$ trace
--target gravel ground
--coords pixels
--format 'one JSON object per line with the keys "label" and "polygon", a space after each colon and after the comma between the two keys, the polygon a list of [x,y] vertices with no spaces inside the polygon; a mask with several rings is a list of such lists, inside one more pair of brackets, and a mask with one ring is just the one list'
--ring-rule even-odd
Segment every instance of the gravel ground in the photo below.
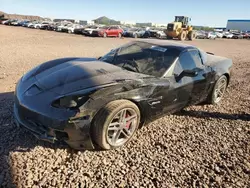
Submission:
{"label": "gravel ground", "polygon": [[214,52],[215,54],[232,58],[234,63],[233,76],[224,100],[218,106],[193,106],[188,108],[182,113],[164,117],[151,123],[139,130],[132,141],[124,147],[116,150],[108,151],[75,151],[60,143],[54,145],[38,140],[22,128],[18,128],[14,125],[12,116],[13,94],[15,84],[22,74],[44,61],[60,57],[73,56],[91,56],[97,57],[117,46],[133,39],[101,38],[86,38],[86,37],[53,32],[11,27],[0,25],[0,136],[0,187],[111,187],[242,187],[250,187],[250,89],[249,85],[250,77],[250,43],[246,40],[198,40],[189,42],[207,51]]}

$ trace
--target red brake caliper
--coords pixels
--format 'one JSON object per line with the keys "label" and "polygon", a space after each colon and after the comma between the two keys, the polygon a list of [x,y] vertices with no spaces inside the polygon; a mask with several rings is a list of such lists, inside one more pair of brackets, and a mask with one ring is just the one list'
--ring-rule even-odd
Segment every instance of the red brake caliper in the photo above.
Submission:
{"label": "red brake caliper", "polygon": [[[129,129],[130,127],[131,121],[127,121],[129,122],[126,122],[126,128]],[[125,118],[129,117],[129,115],[127,112],[125,117],[127,117]]]}

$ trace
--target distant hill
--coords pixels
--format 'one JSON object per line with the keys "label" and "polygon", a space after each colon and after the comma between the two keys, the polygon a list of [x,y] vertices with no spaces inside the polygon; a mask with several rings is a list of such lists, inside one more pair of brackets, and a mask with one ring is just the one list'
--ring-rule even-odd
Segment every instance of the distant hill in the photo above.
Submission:
{"label": "distant hill", "polygon": [[23,20],[21,19],[36,20],[43,20],[43,18],[39,16],[27,15],[14,14],[10,14],[0,11],[0,19],[18,19]]}
{"label": "distant hill", "polygon": [[120,21],[112,20],[114,19],[109,19],[109,18],[105,16],[101,16],[103,17],[100,17],[96,19],[92,20],[97,24],[110,25],[119,25],[120,23]]}

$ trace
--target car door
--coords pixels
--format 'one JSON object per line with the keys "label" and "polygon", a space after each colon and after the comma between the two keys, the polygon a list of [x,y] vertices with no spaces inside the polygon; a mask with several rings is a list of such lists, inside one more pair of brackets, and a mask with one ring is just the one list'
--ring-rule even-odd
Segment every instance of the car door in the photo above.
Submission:
{"label": "car door", "polygon": [[114,27],[110,27],[108,30],[108,35],[110,36],[114,36],[115,30],[114,31],[115,28]]}
{"label": "car door", "polygon": [[[175,84],[174,88],[176,88],[176,97],[175,101],[178,108],[182,108],[186,106],[187,105],[196,104],[201,102],[206,94],[207,90],[208,74],[209,70],[203,65],[201,57],[199,51],[195,49],[194,49],[183,52],[176,63],[173,73],[174,77],[179,79],[175,79],[174,86]],[[186,75],[179,77],[178,76],[184,71],[193,73],[193,75]]]}

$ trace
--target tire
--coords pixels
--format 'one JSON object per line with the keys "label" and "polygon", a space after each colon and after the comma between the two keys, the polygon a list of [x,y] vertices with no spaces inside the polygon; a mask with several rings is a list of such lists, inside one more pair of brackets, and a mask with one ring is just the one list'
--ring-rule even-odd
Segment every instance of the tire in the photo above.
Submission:
{"label": "tire", "polygon": [[[129,142],[133,135],[136,131],[139,125],[140,121],[140,112],[138,107],[133,103],[127,100],[117,100],[109,103],[98,112],[95,117],[93,121],[91,130],[92,134],[92,138],[98,146],[100,146],[102,149],[107,150],[117,148],[122,146],[128,142]],[[119,124],[119,125],[111,125],[112,122],[112,124],[116,124],[118,123],[113,121],[124,122],[123,120],[118,119],[118,121],[116,117],[123,117],[127,118],[127,112],[130,111],[134,113],[131,117],[134,115],[135,119],[133,118],[130,123],[125,121],[122,126],[126,126],[121,129],[120,127],[120,123]],[[125,136],[124,131],[126,129],[125,133],[129,133],[129,137],[127,137],[123,140],[119,137],[121,136]],[[113,143],[113,138],[117,138],[117,134],[118,136],[117,143]],[[123,141],[118,142],[119,138]],[[125,114],[123,115],[118,115],[120,114]],[[108,130],[110,129],[115,129],[113,130]],[[131,133],[130,131],[129,129],[131,129]],[[119,136],[118,134],[119,131]],[[109,137],[111,136],[112,138]]]}
{"label": "tire", "polygon": [[122,38],[122,34],[120,32],[118,35],[119,38]]}
{"label": "tire", "polygon": [[187,36],[185,31],[182,31],[180,35],[179,34],[178,39],[182,41],[186,39],[186,35]]}
{"label": "tire", "polygon": [[[226,90],[228,84],[228,80],[226,76],[224,75],[222,75],[216,82],[212,91],[209,97],[207,102],[210,104],[214,104],[212,105],[218,104],[221,100]],[[225,87],[220,91],[222,92],[220,97],[218,98],[217,94],[216,93],[219,86],[223,81],[225,83]]]}
{"label": "tire", "polygon": [[196,39],[196,33],[194,31],[190,31],[192,32],[189,32],[188,37],[189,41],[190,39],[191,41]]}
{"label": "tire", "polygon": [[107,33],[104,33],[103,37],[106,38],[107,38]]}

